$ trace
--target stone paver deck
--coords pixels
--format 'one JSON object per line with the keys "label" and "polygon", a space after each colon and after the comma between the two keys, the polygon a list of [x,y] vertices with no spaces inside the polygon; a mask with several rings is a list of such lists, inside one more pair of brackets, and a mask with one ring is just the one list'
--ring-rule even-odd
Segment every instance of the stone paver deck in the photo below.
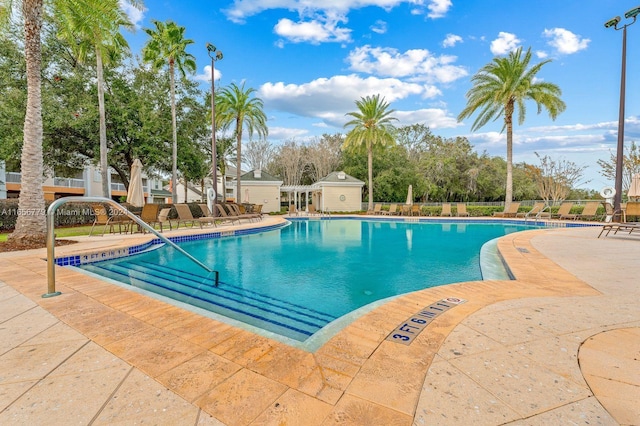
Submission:
{"label": "stone paver deck", "polygon": [[[498,247],[517,280],[468,282],[429,289],[401,296],[358,318],[312,354],[65,268],[56,268],[58,297],[40,298],[47,288],[45,250],[0,254],[0,424],[129,424],[146,423],[176,425],[455,425],[640,424],[640,268],[640,237],[620,235],[597,239],[600,228],[570,228],[521,232],[501,238]],[[468,300],[436,317],[409,346],[385,340],[392,330],[423,308],[449,296]],[[56,256],[135,244],[149,236],[75,238],[81,243],[57,248]],[[267,225],[283,219],[268,218]]]}

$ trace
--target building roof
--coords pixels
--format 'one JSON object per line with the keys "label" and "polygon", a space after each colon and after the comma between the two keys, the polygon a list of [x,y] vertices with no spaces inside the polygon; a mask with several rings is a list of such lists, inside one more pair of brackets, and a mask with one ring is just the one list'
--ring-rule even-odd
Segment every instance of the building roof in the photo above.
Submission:
{"label": "building roof", "polygon": [[341,183],[360,184],[364,185],[364,182],[343,172],[331,172],[330,174],[323,178],[316,183]]}
{"label": "building roof", "polygon": [[256,172],[257,171],[253,170],[246,173],[241,176],[241,182],[251,181],[272,182],[281,182],[282,180],[270,174],[263,170],[260,173],[260,177],[256,177]]}

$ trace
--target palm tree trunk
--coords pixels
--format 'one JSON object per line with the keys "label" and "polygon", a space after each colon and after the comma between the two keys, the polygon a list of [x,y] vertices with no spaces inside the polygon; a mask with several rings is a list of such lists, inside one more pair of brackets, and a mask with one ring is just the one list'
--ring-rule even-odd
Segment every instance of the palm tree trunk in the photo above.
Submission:
{"label": "palm tree trunk", "polygon": [[513,144],[513,123],[512,119],[513,113],[513,105],[512,103],[505,108],[505,119],[507,138],[507,170],[506,183],[505,206],[508,209],[513,199],[513,166],[512,162]]}
{"label": "palm tree trunk", "polygon": [[372,172],[373,165],[373,161],[372,144],[369,143],[367,149],[368,147],[368,184],[369,188],[368,190],[369,194],[368,205],[368,211],[373,211],[373,185],[372,180],[373,170]]}
{"label": "palm tree trunk", "polygon": [[169,61],[170,73],[171,110],[172,118],[172,191],[173,202],[177,204],[177,131],[176,112],[175,89],[175,70],[173,61]]}
{"label": "palm tree trunk", "polygon": [[102,191],[103,197],[110,197],[110,192],[108,176],[107,142],[106,133],[106,117],[104,95],[103,70],[103,63],[100,49],[97,46],[96,51],[97,79],[98,98],[99,110],[99,129],[100,151],[100,162],[102,185]]}
{"label": "palm tree trunk", "polygon": [[236,179],[237,177],[236,186],[237,191],[236,194],[236,202],[238,203],[240,202],[241,192],[241,150],[242,128],[242,118],[238,117],[236,120],[236,126],[237,148],[237,161],[236,159],[237,174]]}
{"label": "palm tree trunk", "polygon": [[26,113],[24,125],[24,139],[21,157],[21,188],[18,207],[20,212],[25,212],[18,215],[14,232],[10,235],[10,239],[16,241],[24,241],[30,239],[44,240],[46,229],[45,205],[43,187],[43,159],[42,148],[43,132],[41,98],[41,47],[40,36],[42,21],[42,0],[23,0],[23,5],[26,68],[27,78],[27,98]]}

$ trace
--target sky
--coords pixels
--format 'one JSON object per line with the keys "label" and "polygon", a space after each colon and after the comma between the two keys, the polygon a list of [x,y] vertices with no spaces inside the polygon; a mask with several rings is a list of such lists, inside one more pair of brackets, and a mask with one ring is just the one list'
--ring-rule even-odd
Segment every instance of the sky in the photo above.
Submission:
{"label": "sky", "polygon": [[[189,77],[201,82],[202,90],[211,90],[211,61],[205,45],[212,42],[225,56],[215,63],[215,86],[221,87],[234,83],[256,90],[255,95],[263,100],[269,133],[268,140],[275,145],[293,139],[302,143],[326,133],[345,133],[346,113],[358,110],[354,101],[379,93],[391,105],[397,126],[425,123],[434,134],[445,137],[465,136],[479,153],[506,157],[506,138],[502,118],[471,132],[475,115],[460,122],[456,118],[466,104],[465,95],[471,87],[471,77],[496,56],[503,56],[520,47],[533,51],[532,64],[548,60],[536,78],[559,85],[567,109],[553,121],[544,110],[538,115],[535,102],[528,102],[525,123],[514,126],[514,162],[539,163],[534,153],[586,167],[580,187],[598,189],[615,184],[601,175],[597,159],[609,160],[616,151],[620,97],[623,31],[604,27],[604,23],[618,15],[622,17],[619,27],[633,20],[624,18],[625,12],[640,5],[640,0],[232,0],[145,0],[143,11],[130,8],[120,0],[138,29],[125,35],[134,54],[139,54],[148,38],[142,28],[151,28],[153,20],[172,21],[186,28],[185,37],[195,41],[186,50],[196,57],[197,73]],[[640,24],[627,28],[625,144],[640,140]]]}

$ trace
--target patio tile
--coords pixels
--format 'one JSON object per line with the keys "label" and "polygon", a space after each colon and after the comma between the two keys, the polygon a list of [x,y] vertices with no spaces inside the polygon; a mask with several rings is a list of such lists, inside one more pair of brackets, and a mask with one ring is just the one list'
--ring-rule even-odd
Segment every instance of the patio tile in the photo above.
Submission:
{"label": "patio tile", "polygon": [[129,371],[131,366],[119,358],[93,342],[90,342],[82,347],[69,358],[65,360],[62,364],[50,373],[48,377],[56,377],[64,375],[76,375],[94,371],[119,369],[125,372]]}
{"label": "patio tile", "polygon": [[475,354],[489,350],[503,348],[503,345],[481,333],[463,324],[458,324],[448,336],[438,352],[439,355],[447,359]]}
{"label": "patio tile", "polygon": [[412,416],[407,415],[399,412],[359,398],[351,395],[345,395],[338,403],[332,412],[322,424],[323,425],[361,426],[366,425],[405,426],[412,426]]}
{"label": "patio tile", "polygon": [[92,424],[97,425],[131,424],[135,423],[144,424],[172,425],[183,424],[195,424],[199,409],[192,405],[137,369],[133,369],[123,382],[114,395],[110,398],[108,402]]}
{"label": "patio tile", "polygon": [[48,312],[38,307],[34,307],[0,324],[0,354],[4,353],[21,344],[27,341],[58,322],[56,318]]}
{"label": "patio tile", "polygon": [[194,401],[194,400],[221,383],[241,369],[242,367],[211,352],[207,351],[200,354],[157,377],[156,379],[175,392],[176,392],[188,401]]}
{"label": "patio tile", "polygon": [[38,382],[38,380],[26,380],[12,383],[0,384],[0,413],[8,406],[16,400]]}
{"label": "patio tile", "polygon": [[32,301],[26,297],[16,292],[12,297],[0,298],[0,324],[35,307],[37,305]]}
{"label": "patio tile", "polygon": [[414,425],[469,425],[480,424],[493,425],[504,424],[520,418],[519,414],[486,389],[461,372],[447,361],[433,362],[426,376],[415,415]]}
{"label": "patio tile", "polygon": [[481,384],[490,392],[524,417],[537,414],[590,396],[591,392],[585,387],[579,385],[553,372],[543,365],[511,350],[498,350],[485,352],[475,355],[450,360],[449,362],[459,369],[476,382]]}
{"label": "patio tile", "polygon": [[252,426],[283,425],[299,425],[310,426],[321,425],[322,423],[332,410],[333,406],[318,400],[295,390],[289,389],[251,423]]}
{"label": "patio tile", "polygon": [[60,425],[65,424],[89,424],[95,415],[126,375],[127,371],[117,367],[108,369],[54,377],[47,377],[32,388],[5,410],[0,413],[0,424],[42,424]]}
{"label": "patio tile", "polygon": [[145,330],[106,346],[105,348],[153,377],[155,377],[169,370],[203,352],[203,348],[186,341],[181,340],[172,334],[155,329]]}
{"label": "patio tile", "polygon": [[618,422],[606,411],[595,397],[589,397],[537,415],[529,417],[524,420],[519,420],[508,424],[511,426],[542,426],[566,424],[577,425],[592,424],[617,426]]}
{"label": "patio tile", "polygon": [[640,416],[640,406],[637,401],[640,401],[640,386],[632,384],[617,381],[604,377],[585,375],[585,379],[593,391],[593,393],[602,405],[615,419],[620,425],[636,425]]}
{"label": "patio tile", "polygon": [[506,346],[533,340],[549,337],[551,334],[541,328],[533,321],[526,318],[526,315],[514,313],[511,311],[498,313],[491,313],[483,315],[475,315],[469,318],[465,321],[465,325],[499,343]]}
{"label": "patio tile", "polygon": [[242,369],[231,377],[198,400],[197,405],[229,426],[246,425],[253,421],[265,410],[276,402],[287,390],[286,386],[246,369]]}

